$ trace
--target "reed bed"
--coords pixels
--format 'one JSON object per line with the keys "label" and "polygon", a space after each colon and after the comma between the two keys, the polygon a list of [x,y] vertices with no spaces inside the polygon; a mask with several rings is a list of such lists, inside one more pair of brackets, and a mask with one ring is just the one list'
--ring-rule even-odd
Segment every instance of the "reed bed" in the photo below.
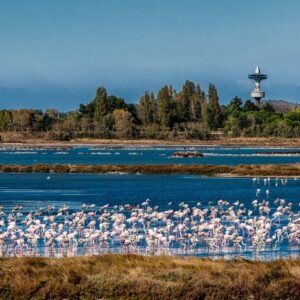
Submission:
{"label": "reed bed", "polygon": [[221,259],[215,260],[190,257],[176,257],[106,254],[107,255],[58,259],[40,258],[6,258],[0,260],[0,299],[187,299],[300,299],[300,259],[294,260],[279,260],[267,262],[240,260],[225,260]]}
{"label": "reed bed", "polygon": [[188,174],[212,176],[230,176],[234,177],[243,176],[293,176],[297,177],[300,176],[300,164],[260,165],[240,165],[236,166],[216,165],[134,165],[81,165],[45,164],[23,165],[2,165],[0,167],[0,172],[31,173],[93,173],[97,174],[101,173],[105,174],[114,173],[143,174]]}

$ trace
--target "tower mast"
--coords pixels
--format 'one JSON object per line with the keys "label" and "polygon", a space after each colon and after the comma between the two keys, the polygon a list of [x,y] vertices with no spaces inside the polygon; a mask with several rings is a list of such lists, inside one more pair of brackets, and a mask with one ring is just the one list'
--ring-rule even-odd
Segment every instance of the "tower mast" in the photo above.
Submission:
{"label": "tower mast", "polygon": [[255,81],[255,85],[254,89],[251,93],[251,97],[253,97],[256,101],[256,105],[260,106],[261,97],[262,99],[265,95],[265,92],[261,89],[260,82],[263,80],[267,79],[267,75],[261,73],[259,66],[257,66],[255,70],[255,73],[251,74],[248,75],[248,78],[253,80]]}

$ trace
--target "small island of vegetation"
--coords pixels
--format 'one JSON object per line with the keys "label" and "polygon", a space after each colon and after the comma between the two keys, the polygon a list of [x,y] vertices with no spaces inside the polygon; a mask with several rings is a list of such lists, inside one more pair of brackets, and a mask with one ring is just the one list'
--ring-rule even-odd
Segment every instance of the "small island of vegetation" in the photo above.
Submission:
{"label": "small island of vegetation", "polygon": [[251,165],[239,165],[235,166],[221,165],[189,165],[179,164],[157,165],[98,165],[48,164],[19,165],[13,164],[0,164],[0,173],[80,173],[103,174],[184,174],[197,175],[231,177],[248,176],[266,176],[270,177],[287,176],[300,177],[300,164],[283,164],[277,165],[273,164],[265,165],[259,165],[255,164]]}
{"label": "small island of vegetation", "polygon": [[189,158],[204,157],[205,156],[201,153],[196,151],[194,152],[189,151],[187,152],[174,152],[172,155],[172,157],[176,157]]}

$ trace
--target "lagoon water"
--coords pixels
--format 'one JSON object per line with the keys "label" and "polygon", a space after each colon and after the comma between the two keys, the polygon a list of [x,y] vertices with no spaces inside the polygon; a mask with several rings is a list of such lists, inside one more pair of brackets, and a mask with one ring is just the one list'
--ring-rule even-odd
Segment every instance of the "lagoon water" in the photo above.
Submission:
{"label": "lagoon water", "polygon": [[[33,164],[37,163],[56,164],[204,164],[227,165],[250,164],[271,164],[300,163],[300,149],[296,148],[249,148],[213,147],[209,146],[195,147],[180,147],[176,146],[162,147],[123,147],[119,148],[113,147],[101,147],[72,147],[65,149],[23,149],[18,148],[14,149],[4,148],[0,149],[0,164]],[[171,156],[175,151],[198,151],[204,154],[204,157],[198,158],[176,158]],[[267,152],[275,152],[275,154],[271,154]]]}
{"label": "lagoon water", "polygon": [[[18,205],[24,206],[24,215],[31,211],[35,211],[50,205],[58,208],[68,205],[70,212],[78,212],[83,204],[100,206],[108,204],[111,210],[112,206],[128,204],[133,205],[142,203],[145,199],[149,199],[152,207],[158,205],[160,210],[177,209],[180,202],[184,202],[190,207],[198,206],[202,209],[217,206],[217,201],[221,199],[232,203],[238,200],[248,209],[253,209],[251,202],[256,198],[257,189],[260,188],[259,202],[266,198],[270,203],[270,217],[275,212],[277,207],[274,201],[280,199],[284,199],[292,204],[294,213],[299,213],[300,193],[300,180],[289,179],[287,185],[282,185],[280,179],[276,185],[273,178],[270,185],[264,185],[262,179],[259,185],[254,185],[251,178],[219,178],[200,176],[174,175],[139,175],[69,174],[45,174],[41,173],[25,174],[1,173],[0,178],[0,206],[4,207],[4,219],[9,217],[10,210]],[[31,164],[35,163],[60,164],[215,164],[219,165],[256,164],[269,164],[296,163],[300,162],[300,149],[274,148],[241,148],[219,147],[155,147],[72,147],[64,149],[43,149],[1,148],[0,153],[0,164]],[[202,252],[192,253],[196,255],[233,257],[240,256],[251,258],[270,259],[283,256],[299,256],[299,247],[290,247],[286,241],[275,248],[269,247],[258,252],[248,248],[242,251],[234,249],[211,253],[204,248]],[[173,158],[171,154],[176,151],[198,151],[204,154],[204,158]],[[281,227],[288,222],[286,217],[281,222]],[[276,155],[269,154],[276,151]],[[294,154],[285,154],[292,151]],[[259,211],[254,212],[257,216]]]}
{"label": "lagoon water", "polygon": [[[114,175],[92,174],[51,174],[51,178],[47,180],[48,174],[17,174],[7,173],[0,175],[0,204],[6,207],[10,207],[20,204],[29,209],[35,209],[49,205],[47,204],[60,205],[66,204],[73,208],[77,208],[84,203],[89,204],[103,205],[107,203],[112,206],[126,203],[133,204],[141,203],[146,199],[150,199],[152,205],[159,205],[161,209],[166,209],[168,201],[172,201],[172,208],[177,208],[179,202],[183,201],[192,206],[200,201],[203,206],[208,205],[208,202],[215,201],[222,199],[233,202],[239,200],[247,206],[256,198],[256,191],[257,187],[253,185],[251,178],[221,178],[180,175]],[[269,187],[260,186],[262,199],[266,199],[265,190],[270,190],[270,200],[281,198],[298,205],[300,201],[300,180],[289,179],[287,186],[274,187],[274,183]]]}
{"label": "lagoon water", "polygon": [[[232,203],[237,200],[244,204],[246,208],[251,209],[252,202],[256,197],[257,188],[260,188],[259,202],[266,198],[270,203],[271,215],[276,211],[275,199],[284,199],[288,202],[292,202],[294,212],[299,212],[300,194],[300,180],[289,179],[286,186],[279,184],[275,187],[275,180],[271,179],[271,184],[266,186],[261,182],[259,186],[254,185],[251,178],[220,178],[197,176],[175,175],[127,175],[69,174],[50,174],[6,174],[0,174],[0,202],[7,216],[10,210],[18,204],[24,206],[24,215],[31,211],[35,211],[50,204],[58,208],[66,204],[71,212],[77,212],[83,204],[95,204],[97,208],[106,204],[111,208],[116,205],[129,204],[133,205],[140,204],[146,199],[150,199],[151,207],[158,205],[160,210],[177,209],[180,202],[187,203],[189,207],[198,206],[202,208],[217,207],[217,201],[221,199]],[[285,242],[274,248],[267,248],[257,252],[250,248],[238,251],[234,249],[212,253],[205,249],[201,252],[193,253],[193,255],[234,257],[239,256],[250,258],[271,259],[282,256],[296,256],[300,253],[299,246],[292,248]],[[287,223],[287,219],[281,221],[281,226]],[[266,190],[271,191],[267,198]],[[182,254],[178,248],[176,254]]]}

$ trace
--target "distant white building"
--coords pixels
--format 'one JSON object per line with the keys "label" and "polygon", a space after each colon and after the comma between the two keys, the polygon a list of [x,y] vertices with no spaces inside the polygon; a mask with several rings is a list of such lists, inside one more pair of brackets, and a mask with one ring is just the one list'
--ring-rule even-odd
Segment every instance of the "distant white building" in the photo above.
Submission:
{"label": "distant white building", "polygon": [[261,81],[267,79],[267,75],[261,73],[259,66],[257,66],[254,74],[250,74],[249,73],[248,78],[253,80],[255,81],[255,85],[254,89],[251,93],[251,97],[253,97],[256,101],[256,103],[259,107],[260,103],[260,100],[265,96],[265,92],[261,89],[260,82]]}

